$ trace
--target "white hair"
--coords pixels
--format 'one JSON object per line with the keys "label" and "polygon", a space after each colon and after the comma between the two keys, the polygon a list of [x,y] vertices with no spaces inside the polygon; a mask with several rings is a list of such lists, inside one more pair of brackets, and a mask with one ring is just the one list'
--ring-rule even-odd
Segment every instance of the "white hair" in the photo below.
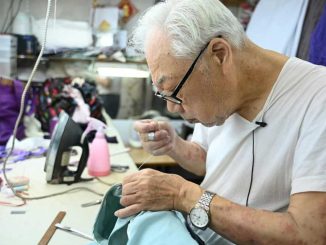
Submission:
{"label": "white hair", "polygon": [[149,38],[149,34],[154,30],[162,30],[168,37],[171,42],[172,55],[178,57],[191,58],[197,55],[200,51],[212,38],[221,36],[230,43],[231,46],[240,49],[244,44],[246,37],[243,27],[229,9],[222,4],[219,0],[166,0],[155,5],[147,10],[140,18],[137,26],[133,33],[130,41],[130,45],[140,52],[145,53],[145,49]]}

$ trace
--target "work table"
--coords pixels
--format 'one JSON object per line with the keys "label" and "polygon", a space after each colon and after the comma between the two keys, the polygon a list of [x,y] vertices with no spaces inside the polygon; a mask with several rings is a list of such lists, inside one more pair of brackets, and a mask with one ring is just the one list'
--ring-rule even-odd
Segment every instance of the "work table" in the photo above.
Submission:
{"label": "work table", "polygon": [[[27,201],[27,204],[21,207],[12,207],[0,206],[0,242],[2,245],[23,244],[37,244],[60,211],[65,211],[66,214],[62,221],[62,224],[69,226],[92,236],[93,225],[100,205],[96,205],[83,208],[82,204],[101,199],[101,197],[93,193],[84,190],[80,190],[57,196],[44,199]],[[77,187],[86,187],[103,194],[111,187],[96,180],[97,179],[87,182],[76,183],[68,186],[64,184],[56,185],[47,184],[44,171],[45,157],[32,159],[6,166],[14,169],[6,174],[10,177],[22,175],[30,177],[30,186],[28,193],[30,197],[41,196],[64,191]],[[114,155],[115,152],[121,152],[125,147],[121,144],[110,144],[111,160],[111,164],[121,164],[129,166],[129,170],[124,173],[112,173],[108,176],[99,179],[107,183],[118,183],[122,181],[123,177],[127,174],[137,171],[136,166],[128,153],[118,154]],[[89,244],[88,240],[78,237],[57,229],[49,244],[60,245],[68,245]],[[20,199],[6,198],[0,193],[0,201],[5,202],[21,203]],[[22,214],[11,214],[12,211],[26,211]],[[82,177],[86,177],[87,170],[86,168]]]}

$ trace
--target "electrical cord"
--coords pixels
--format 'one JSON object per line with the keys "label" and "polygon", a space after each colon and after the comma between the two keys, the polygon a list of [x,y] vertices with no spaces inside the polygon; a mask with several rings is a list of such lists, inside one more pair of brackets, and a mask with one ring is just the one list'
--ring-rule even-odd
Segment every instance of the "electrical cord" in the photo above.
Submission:
{"label": "electrical cord", "polygon": [[250,183],[248,192],[246,200],[246,207],[248,207],[248,204],[251,191],[253,181],[253,177],[255,161],[255,151],[254,153],[255,147],[255,130],[253,130],[252,135],[252,165],[251,172]]}
{"label": "electrical cord", "polygon": [[95,177],[96,180],[103,184],[107,185],[108,186],[112,186],[116,184],[117,183],[110,183],[106,182],[101,179],[97,177]]}
{"label": "electrical cord", "polygon": [[30,76],[26,85],[23,91],[20,103],[20,109],[18,117],[15,123],[13,134],[13,139],[11,147],[3,163],[3,174],[8,186],[12,191],[14,195],[24,200],[24,197],[23,197],[15,191],[6,174],[6,165],[9,158],[11,156],[15,146],[15,141],[19,124],[22,118],[24,112],[26,95],[32,82],[32,80],[34,76],[39,64],[45,49],[48,26],[48,25],[51,9],[52,0],[48,0],[45,23],[44,35],[41,50],[34,66]]}
{"label": "electrical cord", "polygon": [[47,198],[56,196],[61,195],[72,192],[77,191],[83,190],[84,191],[88,191],[95,194],[99,196],[103,196],[104,194],[97,192],[87,187],[74,187],[76,188],[72,188],[65,191],[54,193],[46,195],[33,197],[26,197],[20,196],[21,198],[25,200],[38,200]]}
{"label": "electrical cord", "polygon": [[17,207],[22,206],[26,204],[26,200],[38,200],[47,198],[61,195],[66,194],[71,192],[80,191],[87,191],[95,194],[99,196],[103,196],[104,194],[97,192],[87,187],[76,187],[74,188],[60,192],[50,194],[41,196],[31,197],[27,197],[20,194],[19,197],[23,202],[19,204],[15,204],[7,202],[0,202],[0,205],[4,206]]}

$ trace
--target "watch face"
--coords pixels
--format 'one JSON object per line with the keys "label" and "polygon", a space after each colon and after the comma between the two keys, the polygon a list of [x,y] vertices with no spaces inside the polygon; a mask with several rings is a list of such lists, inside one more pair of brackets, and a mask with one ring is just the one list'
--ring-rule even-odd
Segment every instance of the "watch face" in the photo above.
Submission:
{"label": "watch face", "polygon": [[198,208],[193,208],[190,212],[189,217],[193,225],[198,228],[204,228],[208,225],[209,221],[209,218],[207,213],[203,208],[197,207]]}

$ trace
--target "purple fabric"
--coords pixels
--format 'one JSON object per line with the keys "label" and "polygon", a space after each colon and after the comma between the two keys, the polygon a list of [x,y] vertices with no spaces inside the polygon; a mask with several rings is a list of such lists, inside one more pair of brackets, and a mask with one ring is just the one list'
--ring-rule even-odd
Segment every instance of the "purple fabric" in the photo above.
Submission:
{"label": "purple fabric", "polygon": [[[13,132],[14,126],[19,113],[20,105],[20,100],[22,95],[23,87],[22,82],[15,80],[12,86],[0,84],[0,145],[6,145],[6,144]],[[17,139],[22,139],[24,136],[24,129],[22,123],[21,123],[18,129],[17,134]]]}
{"label": "purple fabric", "polygon": [[[30,151],[20,150],[15,149],[13,150],[9,160],[8,159],[8,163],[14,163],[25,160],[29,158],[36,157],[40,157],[45,155],[47,151],[47,149],[43,147],[39,147],[35,149]],[[0,152],[0,163],[1,165],[4,161],[9,151],[3,150],[1,151]]]}
{"label": "purple fabric", "polygon": [[309,61],[315,64],[322,65],[326,66],[326,4],[325,4],[323,13],[322,14],[312,34],[310,42],[310,46]]}

